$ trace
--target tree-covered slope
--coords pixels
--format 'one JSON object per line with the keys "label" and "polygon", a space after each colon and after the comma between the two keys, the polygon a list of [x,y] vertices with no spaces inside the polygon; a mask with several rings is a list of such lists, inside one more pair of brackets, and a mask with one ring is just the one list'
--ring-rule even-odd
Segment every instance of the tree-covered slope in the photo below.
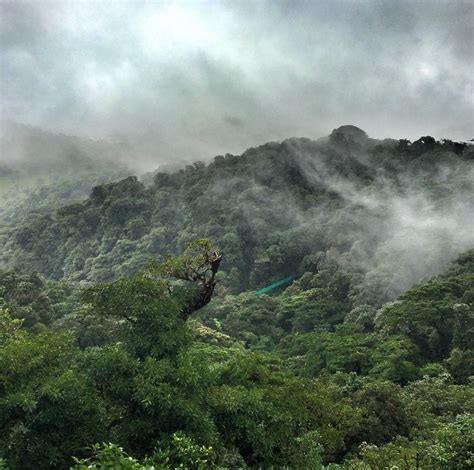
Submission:
{"label": "tree-covered slope", "polygon": [[134,276],[95,285],[80,292],[63,281],[46,281],[40,277],[1,273],[0,285],[0,467],[18,469],[157,468],[303,468],[375,470],[385,468],[450,468],[462,470],[472,469],[473,420],[472,358],[474,318],[472,308],[473,252],[464,253],[448,271],[413,288],[377,310],[368,307],[349,310],[346,275],[333,266],[302,277],[278,296],[258,296],[247,293],[215,301],[199,312],[192,307],[193,320],[183,315],[213,280],[208,269],[218,256],[207,240],[192,244],[181,257],[170,259]]}
{"label": "tree-covered slope", "polygon": [[[93,187],[89,198],[64,206],[19,210],[7,222],[2,237],[2,264],[9,269],[0,272],[0,468],[22,469],[151,468],[311,468],[331,469],[436,468],[471,469],[473,464],[473,283],[473,147],[424,137],[415,142],[369,139],[362,130],[346,125],[322,140],[293,139],[248,150],[239,156],[217,156],[210,164],[196,163],[174,173],[158,173],[147,187],[134,177]],[[286,283],[264,295],[254,290],[285,278]],[[209,240],[189,241],[205,236],[210,237],[223,252],[214,249]],[[160,259],[168,251],[182,256]]]}
{"label": "tree-covered slope", "polygon": [[352,126],[343,126],[323,140],[294,139],[250,149],[239,156],[232,155],[218,156],[210,164],[196,163],[172,174],[157,173],[151,186],[146,187],[134,177],[94,188],[88,200],[59,209],[55,214],[31,214],[20,223],[12,226],[5,237],[1,257],[4,267],[25,271],[38,271],[53,279],[104,281],[130,274],[146,266],[150,257],[169,252],[178,254],[191,239],[203,236],[211,238],[225,252],[220,292],[237,292],[257,288],[291,274],[316,273],[321,261],[334,261],[351,275],[353,293],[361,304],[370,303],[379,306],[424,277],[440,271],[459,253],[472,245],[473,171],[473,148],[466,145],[424,137],[415,142],[369,139],[363,131]]}
{"label": "tree-covered slope", "polygon": [[0,127],[0,231],[4,231],[8,225],[16,225],[28,212],[47,213],[60,207],[86,198],[94,185],[119,179],[130,173],[124,158],[124,149],[117,145],[78,137],[52,133],[38,128],[2,121]]}

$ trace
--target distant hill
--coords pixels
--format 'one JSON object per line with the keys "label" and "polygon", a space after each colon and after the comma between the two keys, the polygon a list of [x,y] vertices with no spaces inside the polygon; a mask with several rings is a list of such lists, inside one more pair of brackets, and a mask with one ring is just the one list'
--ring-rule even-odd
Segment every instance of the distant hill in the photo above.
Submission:
{"label": "distant hill", "polygon": [[26,212],[33,210],[49,210],[86,197],[94,185],[124,177],[132,171],[126,166],[123,150],[118,145],[72,136],[47,132],[42,129],[4,121],[0,127],[0,226]]}
{"label": "distant hill", "polygon": [[65,177],[110,168],[111,163],[125,167],[125,160],[124,149],[115,144],[67,135],[51,133],[35,127],[4,121],[0,127],[0,177],[5,176],[18,179],[23,178],[42,179],[46,181],[56,177]]}

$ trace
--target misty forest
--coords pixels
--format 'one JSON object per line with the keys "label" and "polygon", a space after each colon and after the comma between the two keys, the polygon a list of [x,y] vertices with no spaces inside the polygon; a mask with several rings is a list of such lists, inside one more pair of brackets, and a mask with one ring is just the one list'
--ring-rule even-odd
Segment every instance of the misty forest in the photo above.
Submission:
{"label": "misty forest", "polygon": [[[194,469],[467,470],[474,468],[474,112],[472,107],[472,77],[417,69],[425,82],[390,73],[382,67],[376,79],[362,72],[368,43],[345,46],[360,56],[360,71],[350,57],[321,58],[340,107],[310,89],[323,81],[307,82],[307,51],[319,33],[307,32],[301,37],[295,28],[313,19],[321,26],[334,20],[341,29],[356,33],[365,29],[387,46],[405,34],[439,46],[433,64],[442,57],[460,60],[453,51],[457,33],[473,45],[474,4],[389,2],[333,3],[343,16],[335,21],[322,3],[202,4],[210,20],[195,12],[193,4],[109,4],[111,17],[93,3],[64,2],[64,9],[51,14],[44,5],[8,1],[2,4],[2,102],[0,138],[0,470],[42,469],[116,470]],[[82,61],[89,54],[97,63],[111,68],[107,53],[122,58],[133,52],[143,72],[143,89],[127,88],[121,73],[98,77],[93,94],[76,102],[73,95],[87,92],[74,86]],[[157,28],[163,28],[165,53],[159,48],[139,55],[134,33],[141,9],[152,8]],[[226,38],[229,15],[237,22],[253,11],[248,37],[216,45],[204,31],[216,25],[216,39]],[[344,61],[362,74],[360,85],[342,83],[336,69]],[[248,77],[275,67],[282,73],[261,88]],[[241,46],[250,44],[261,52],[261,68],[253,69]],[[352,97],[364,87],[387,117]],[[229,78],[237,42],[245,79]],[[293,60],[274,58],[263,38],[295,54]],[[152,86],[146,79],[145,64],[168,67]],[[118,99],[108,86],[125,94],[122,120],[116,115]],[[61,57],[63,44],[77,47],[77,59]],[[470,99],[451,90],[471,80]],[[151,98],[154,85],[170,99],[166,105]],[[472,73],[473,51],[457,50]],[[383,86],[402,94],[392,99],[379,97]],[[285,87],[293,87],[296,103],[288,99],[284,107]],[[350,29],[345,8],[358,15]],[[400,29],[405,13],[418,19]],[[183,28],[167,26],[167,20],[183,21]],[[278,104],[261,112],[269,96]],[[56,95],[54,81],[67,78]],[[449,39],[439,44],[431,32]],[[384,56],[384,67],[397,57]],[[270,34],[269,24],[283,30]]]}

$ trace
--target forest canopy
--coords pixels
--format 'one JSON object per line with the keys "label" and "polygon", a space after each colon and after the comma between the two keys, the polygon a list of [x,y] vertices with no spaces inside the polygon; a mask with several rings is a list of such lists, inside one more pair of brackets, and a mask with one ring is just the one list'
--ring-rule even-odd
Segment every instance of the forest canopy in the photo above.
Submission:
{"label": "forest canopy", "polygon": [[204,469],[271,468],[334,469],[435,468],[470,469],[474,464],[474,368],[474,261],[472,221],[468,216],[473,206],[472,146],[424,136],[415,142],[371,139],[355,126],[343,126],[323,140],[291,139],[248,150],[239,156],[228,154],[169,173],[157,172],[145,182],[133,177],[92,187],[89,197],[62,206],[53,192],[49,203],[36,207],[33,199],[12,207],[3,220],[0,282],[0,469]]}

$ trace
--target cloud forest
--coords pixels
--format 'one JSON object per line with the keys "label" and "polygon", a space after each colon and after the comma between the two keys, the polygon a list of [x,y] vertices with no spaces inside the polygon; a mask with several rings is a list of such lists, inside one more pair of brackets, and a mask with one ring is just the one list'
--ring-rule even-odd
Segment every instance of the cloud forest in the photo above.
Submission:
{"label": "cloud forest", "polygon": [[[87,197],[78,197],[88,171],[106,180],[108,172],[95,167],[65,181],[31,189],[2,209],[1,335],[1,452],[5,468],[44,468],[393,468],[469,468],[472,462],[473,350],[474,231],[472,226],[474,149],[469,145],[425,136],[415,141],[370,138],[356,126],[342,126],[321,140],[295,139],[268,143],[240,154],[218,156],[208,163],[198,162],[174,172],[158,172],[94,186]],[[59,138],[44,134],[44,139],[53,142]]]}
{"label": "cloud forest", "polygon": [[0,470],[226,470],[249,469],[344,470],[468,470],[474,467],[474,168],[473,48],[472,2],[200,2],[6,2],[1,3],[0,154]]}

